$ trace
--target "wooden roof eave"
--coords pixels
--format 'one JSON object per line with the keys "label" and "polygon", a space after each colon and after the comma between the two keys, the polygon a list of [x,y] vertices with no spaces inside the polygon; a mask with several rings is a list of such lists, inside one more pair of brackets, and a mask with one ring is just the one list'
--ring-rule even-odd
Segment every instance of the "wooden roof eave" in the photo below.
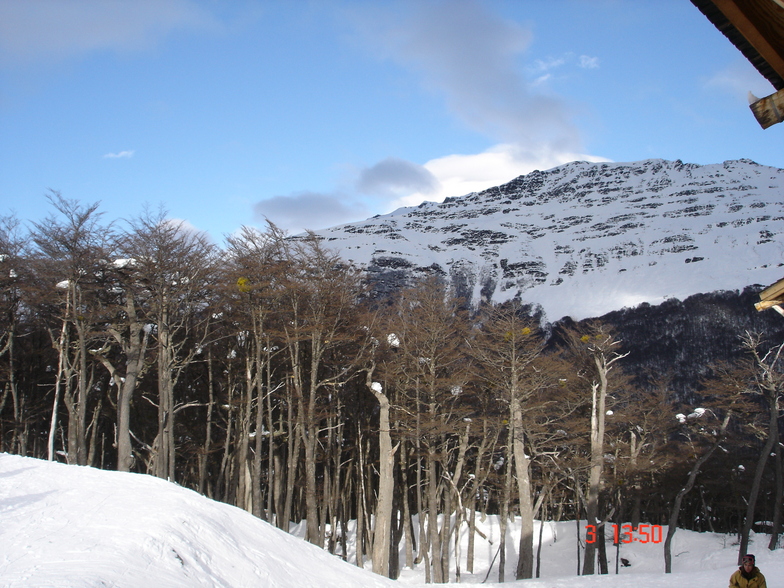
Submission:
{"label": "wooden roof eave", "polygon": [[765,78],[773,85],[777,92],[761,99],[754,98],[750,107],[757,121],[763,129],[784,121],[784,0],[691,0],[692,4],[699,9],[718,30],[724,34],[758,71]]}
{"label": "wooden roof eave", "polygon": [[699,9],[718,30],[723,33],[762,75],[778,90],[784,89],[784,7],[774,0],[697,0],[691,0],[692,4]]}

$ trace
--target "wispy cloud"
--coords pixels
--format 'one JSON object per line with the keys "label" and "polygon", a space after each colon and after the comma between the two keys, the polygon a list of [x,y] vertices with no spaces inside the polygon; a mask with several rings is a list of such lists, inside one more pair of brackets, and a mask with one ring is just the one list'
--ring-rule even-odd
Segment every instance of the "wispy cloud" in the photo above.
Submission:
{"label": "wispy cloud", "polygon": [[133,150],[125,150],[115,153],[108,153],[102,156],[105,158],[114,159],[122,159],[133,158],[135,151]]}
{"label": "wispy cloud", "polygon": [[557,96],[537,94],[526,80],[520,61],[532,41],[532,33],[520,24],[501,18],[482,3],[470,0],[407,3],[406,10],[391,13],[375,10],[364,13],[360,23],[368,43],[376,46],[382,55],[416,72],[424,86],[442,95],[449,110],[469,127],[496,140],[519,143],[558,141],[574,146],[579,142],[576,130],[569,120],[569,108]]}
{"label": "wispy cloud", "polygon": [[309,191],[304,191],[285,195],[281,195],[261,200],[253,205],[253,215],[256,222],[270,221],[279,227],[295,234],[307,230],[315,230],[363,218],[372,213],[362,204],[357,202],[351,202],[350,196],[336,193],[332,194]]}
{"label": "wispy cloud", "polygon": [[139,50],[153,46],[172,30],[215,28],[218,22],[209,13],[192,0],[135,0],[131,2],[123,0],[26,0],[0,2],[0,63],[7,65],[35,61],[57,61],[94,50]]}
{"label": "wispy cloud", "polygon": [[563,66],[567,63],[567,59],[564,55],[560,57],[549,57],[545,59],[541,59],[535,60],[531,69],[533,71],[537,73],[542,72],[546,72]]}
{"label": "wispy cloud", "polygon": [[599,68],[599,58],[585,55],[579,55],[579,67],[586,69],[595,69]]}
{"label": "wispy cloud", "polygon": [[716,72],[704,83],[707,87],[720,90],[744,101],[749,91],[760,97],[773,92],[772,85],[746,60],[737,59],[723,69]]}
{"label": "wispy cloud", "polygon": [[537,59],[527,68],[532,76],[539,76],[560,68],[572,67],[576,66],[583,69],[598,69],[600,65],[598,57],[585,55],[577,55],[571,52],[568,52],[558,57],[550,57],[543,59]]}

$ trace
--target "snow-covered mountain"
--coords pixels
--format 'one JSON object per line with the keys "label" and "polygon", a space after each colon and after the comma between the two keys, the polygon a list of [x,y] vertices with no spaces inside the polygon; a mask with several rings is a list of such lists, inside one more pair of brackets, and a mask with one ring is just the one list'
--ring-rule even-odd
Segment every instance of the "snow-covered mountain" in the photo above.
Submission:
{"label": "snow-covered mountain", "polygon": [[708,165],[654,159],[631,163],[572,163],[519,177],[506,184],[477,193],[397,210],[389,214],[316,232],[326,244],[365,269],[381,288],[399,286],[415,276],[434,271],[450,278],[461,293],[475,301],[482,299],[505,300],[520,294],[523,301],[541,306],[550,322],[568,315],[577,320],[644,303],[657,304],[668,298],[684,298],[694,293],[741,289],[752,284],[768,285],[784,276],[784,170],[763,166],[746,159]]}

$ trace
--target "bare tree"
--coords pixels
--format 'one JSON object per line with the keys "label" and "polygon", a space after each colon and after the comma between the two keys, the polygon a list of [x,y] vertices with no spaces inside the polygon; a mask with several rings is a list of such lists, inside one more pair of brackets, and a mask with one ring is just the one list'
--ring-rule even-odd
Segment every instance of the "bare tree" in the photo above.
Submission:
{"label": "bare tree", "polygon": [[508,403],[509,413],[511,454],[513,458],[518,488],[521,528],[520,550],[516,576],[517,580],[532,578],[534,557],[533,544],[534,518],[530,450],[526,451],[527,430],[525,413],[533,410],[531,404],[537,391],[544,387],[544,374],[535,368],[534,362],[539,358],[544,346],[544,340],[532,320],[526,315],[525,310],[517,301],[508,304],[490,307],[480,322],[480,331],[472,346],[473,353],[480,376],[488,385],[492,393],[500,395]]}
{"label": "bare tree", "polygon": [[[304,450],[305,484],[305,498],[307,514],[307,541],[324,546],[325,528],[320,524],[319,507],[317,496],[317,464],[320,429],[330,410],[329,395],[338,393],[341,387],[356,374],[367,335],[353,319],[362,289],[359,272],[345,264],[336,253],[324,248],[315,235],[310,235],[303,240],[298,241],[285,260],[287,264],[284,304],[286,311],[283,327],[291,373],[291,382],[298,406],[297,415],[298,430]],[[327,362],[333,356],[337,361]]]}
{"label": "bare tree", "polygon": [[10,450],[12,452],[25,453],[22,444],[22,407],[16,375],[17,366],[16,343],[20,320],[20,306],[22,302],[22,280],[27,278],[25,254],[24,250],[27,244],[27,237],[21,234],[19,221],[12,215],[0,217],[0,358],[5,358],[5,370],[6,376],[1,378],[5,382],[0,399],[0,419],[9,396],[11,400],[12,422],[12,436],[7,450],[5,445],[6,441],[4,432],[0,427],[0,451]]}
{"label": "bare tree", "polygon": [[95,383],[93,370],[87,370],[90,357],[88,351],[95,325],[102,322],[100,296],[105,293],[106,261],[110,256],[110,229],[101,225],[98,204],[83,207],[78,201],[66,199],[54,191],[49,198],[57,213],[34,225],[36,231],[33,237],[39,274],[38,302],[41,309],[48,307],[51,312],[44,313],[57,321],[49,326],[50,339],[59,356],[55,388],[55,396],[49,440],[49,459],[53,460],[58,406],[61,393],[68,412],[67,456],[69,463],[88,465],[88,420],[91,393]]}
{"label": "bare tree", "polygon": [[[240,504],[257,516],[264,517],[261,488],[262,464],[264,458],[263,431],[265,424],[270,432],[266,456],[268,477],[283,476],[275,467],[271,396],[284,383],[273,378],[273,359],[284,350],[276,339],[275,330],[281,330],[275,323],[282,295],[280,285],[286,268],[287,250],[285,235],[271,223],[265,233],[245,226],[238,234],[228,238],[228,263],[224,270],[225,279],[224,298],[230,301],[235,313],[232,317],[238,326],[234,338],[244,351],[245,402],[241,406],[239,456],[240,462],[240,485],[250,490],[239,494],[250,496],[249,504]],[[253,453],[249,452],[251,437],[255,442]],[[252,474],[247,480],[246,471]]]}
{"label": "bare tree", "polygon": [[[456,463],[459,447],[452,443],[454,433],[465,414],[463,406],[470,365],[465,346],[467,331],[467,317],[449,291],[439,280],[431,278],[402,293],[394,308],[395,317],[390,324],[390,335],[398,349],[394,362],[388,366],[388,375],[397,388],[401,413],[409,416],[401,421],[405,435],[412,437],[424,462],[424,506],[419,510],[420,520],[427,519],[427,533],[420,547],[435,583],[448,582],[449,539],[453,530],[450,523],[452,492],[448,484],[460,485]],[[439,526],[439,514],[444,515]]]}
{"label": "bare tree", "polygon": [[[754,520],[755,511],[765,465],[772,454],[778,459],[780,455],[778,449],[780,434],[778,424],[780,413],[780,402],[784,389],[784,370],[781,369],[784,350],[784,343],[764,349],[761,335],[747,332],[743,338],[743,345],[752,358],[752,369],[753,385],[750,391],[758,396],[768,411],[768,424],[759,428],[759,434],[765,441],[757,462],[751,490],[747,503],[747,508],[741,535],[738,559],[739,564],[748,549],[750,531]],[[779,474],[777,481],[779,488],[777,492],[779,503],[781,499],[781,477]],[[775,445],[776,451],[772,453]]]}
{"label": "bare tree", "polygon": [[373,571],[384,576],[390,576],[390,550],[394,487],[394,457],[399,445],[393,446],[391,437],[390,420],[390,402],[388,397],[384,392],[382,384],[373,380],[374,365],[367,370],[366,385],[379,402],[379,476],[378,493],[374,517],[373,544]]}
{"label": "bare tree", "polygon": [[[107,370],[111,377],[111,381],[117,388],[116,434],[117,462],[117,471],[131,471],[134,463],[131,435],[130,421],[131,405],[139,382],[146,368],[145,360],[151,328],[144,321],[142,311],[137,302],[136,286],[139,279],[136,268],[137,263],[134,258],[119,258],[114,261],[110,273],[114,277],[109,292],[114,295],[115,311],[107,318],[106,329],[106,338],[103,346],[91,352]],[[114,347],[119,347],[120,355],[111,353]]]}
{"label": "bare tree", "polygon": [[202,351],[209,337],[212,314],[207,293],[211,285],[214,268],[214,249],[206,235],[189,230],[182,223],[168,220],[165,211],[161,210],[156,214],[146,211],[130,223],[131,229],[125,234],[122,250],[124,257],[134,260],[133,296],[153,337],[157,382],[158,433],[152,447],[153,451],[152,470],[156,476],[174,480],[176,467],[175,414],[195,403],[191,402],[176,403],[175,388],[181,373]]}
{"label": "bare tree", "polygon": [[591,397],[590,422],[590,464],[588,488],[586,495],[586,508],[587,524],[596,526],[598,540],[586,543],[583,575],[595,574],[595,567],[597,543],[603,542],[604,525],[599,516],[599,502],[605,457],[605,423],[609,385],[609,376],[616,363],[629,354],[619,352],[620,342],[608,327],[596,322],[582,331],[572,331],[569,335],[571,350],[579,367],[578,376],[589,385]]}

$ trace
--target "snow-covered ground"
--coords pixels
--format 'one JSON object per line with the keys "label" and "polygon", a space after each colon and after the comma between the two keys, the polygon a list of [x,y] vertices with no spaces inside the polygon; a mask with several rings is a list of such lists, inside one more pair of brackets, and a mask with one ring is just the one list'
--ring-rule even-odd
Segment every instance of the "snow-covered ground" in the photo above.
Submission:
{"label": "snow-covered ground", "polygon": [[[424,586],[424,569],[404,569],[397,583],[345,562],[234,507],[209,500],[196,493],[150,476],[113,472],[47,462],[0,453],[0,587],[85,587],[106,586],[147,588],[205,586],[302,588],[307,587],[353,587]],[[576,568],[575,522],[553,524],[544,523],[542,552],[541,579],[525,581],[526,586],[549,588],[627,587],[646,588],[677,586],[713,588],[726,586],[738,552],[732,536],[678,531],[673,544],[674,574],[663,574],[663,551],[661,543],[624,543],[619,554],[631,564],[615,574],[615,549],[609,545],[611,575],[578,578]],[[482,583],[498,547],[498,526],[494,516],[478,523],[487,540],[477,537],[475,573],[462,572],[462,583]],[[770,588],[782,585],[780,578],[784,578],[784,550],[768,552],[766,536],[757,536],[751,545]],[[506,578],[508,583],[514,579],[516,537],[510,535]],[[487,584],[497,581],[497,560]],[[355,561],[352,544],[348,560]],[[454,561],[450,580],[454,581]]]}

